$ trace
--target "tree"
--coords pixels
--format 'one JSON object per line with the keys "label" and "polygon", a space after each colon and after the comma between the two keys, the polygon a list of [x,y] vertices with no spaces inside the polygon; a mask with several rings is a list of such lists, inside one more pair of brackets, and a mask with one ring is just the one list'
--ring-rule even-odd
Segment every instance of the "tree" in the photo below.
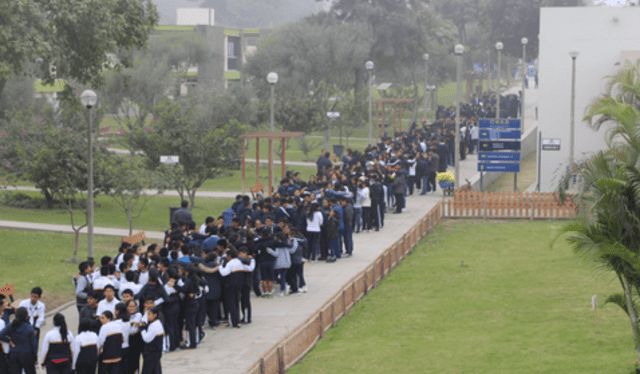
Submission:
{"label": "tree", "polygon": [[139,217],[142,213],[146,205],[155,195],[148,193],[148,190],[156,190],[156,195],[162,194],[165,184],[161,174],[157,172],[146,169],[138,160],[129,157],[126,159],[112,159],[108,167],[111,188],[107,193],[113,200],[119,206],[124,210],[126,215],[129,229],[129,235],[133,235],[133,220]]}
{"label": "tree", "polygon": [[248,59],[245,69],[264,104],[260,108],[258,121],[267,121],[269,112],[269,85],[265,78],[270,71],[275,71],[280,75],[276,87],[275,121],[286,131],[312,131],[325,129],[327,125],[326,113],[336,106],[335,98],[354,86],[354,71],[361,71],[367,58],[373,39],[370,27],[363,23],[342,24],[327,17],[320,17],[303,20],[279,30],[261,42],[256,53]]}
{"label": "tree", "polygon": [[235,120],[223,125],[214,124],[216,105],[210,98],[197,102],[193,96],[187,100],[180,102],[166,100],[154,108],[151,129],[137,125],[127,137],[130,148],[143,151],[146,165],[150,170],[169,170],[160,166],[160,155],[176,155],[180,157],[179,171],[165,176],[184,200],[185,193],[190,200],[191,206],[195,208],[195,197],[197,189],[207,180],[214,178],[224,169],[230,168],[239,156],[240,150],[240,136],[244,131],[244,126]]}
{"label": "tree", "polygon": [[371,25],[375,41],[372,45],[368,56],[375,64],[376,78],[393,79],[395,83],[400,85],[409,84],[413,86],[413,119],[416,119],[419,106],[419,88],[423,79],[424,63],[421,56],[427,51],[430,56],[431,83],[438,83],[444,80],[439,73],[443,66],[450,67],[452,44],[454,34],[451,23],[440,19],[425,2],[414,0],[371,0],[367,1],[349,0],[339,0],[331,9],[329,15],[343,23],[362,22]]}
{"label": "tree", "polygon": [[640,75],[640,64],[636,65],[627,65],[625,69],[611,79],[607,92],[594,100],[587,110],[585,120],[589,120],[594,129],[599,129],[605,123],[613,125],[608,132],[609,149],[573,166],[560,186],[560,192],[564,193],[570,180],[577,174],[582,174],[584,181],[578,195],[582,207],[579,219],[563,227],[562,234],[568,234],[567,239],[573,246],[575,253],[590,260],[597,268],[614,272],[621,285],[622,292],[611,295],[607,298],[605,303],[613,303],[621,307],[630,319],[636,351],[640,359],[640,327],[638,321],[640,310],[640,221],[640,170],[638,166],[640,151],[640,135],[638,129],[640,125],[640,86],[638,79]]}
{"label": "tree", "polygon": [[109,54],[145,47],[149,33],[157,23],[158,17],[155,7],[151,1],[141,0],[105,0],[101,1],[79,0],[14,0],[0,2],[0,22],[3,26],[0,32],[0,76],[0,93],[10,75],[21,73],[26,62],[42,59],[40,75],[46,83],[53,83],[56,77],[69,79],[97,87],[103,83],[102,72],[105,68],[120,68],[130,66],[132,60],[125,54],[121,54],[119,59],[112,59]]}

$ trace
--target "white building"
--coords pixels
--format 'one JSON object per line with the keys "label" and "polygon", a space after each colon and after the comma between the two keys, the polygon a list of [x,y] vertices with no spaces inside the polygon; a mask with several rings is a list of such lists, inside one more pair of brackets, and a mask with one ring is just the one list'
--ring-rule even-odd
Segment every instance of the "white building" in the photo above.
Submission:
{"label": "white building", "polygon": [[541,165],[540,182],[540,191],[552,191],[557,187],[561,176],[569,164],[572,67],[572,59],[568,53],[575,48],[579,53],[576,62],[575,127],[574,158],[578,161],[606,148],[606,128],[596,132],[588,127],[587,123],[582,121],[586,108],[593,99],[604,93],[609,77],[625,65],[625,59],[635,63],[640,53],[640,7],[626,6],[624,7],[557,7],[541,9],[540,23],[538,112],[539,116],[538,127],[543,139],[559,139],[561,143],[560,151],[547,150],[539,152]]}
{"label": "white building", "polygon": [[177,18],[176,24],[179,25],[190,26],[205,25],[210,26],[214,26],[215,14],[214,9],[210,8],[179,8],[176,10]]}

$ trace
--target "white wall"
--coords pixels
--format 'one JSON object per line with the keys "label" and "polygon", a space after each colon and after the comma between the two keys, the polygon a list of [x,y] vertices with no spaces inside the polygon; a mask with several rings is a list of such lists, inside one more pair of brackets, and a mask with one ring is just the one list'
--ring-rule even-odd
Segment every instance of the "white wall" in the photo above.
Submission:
{"label": "white wall", "polygon": [[606,128],[596,132],[588,127],[587,123],[582,121],[586,108],[591,101],[605,91],[608,77],[624,66],[624,61],[620,61],[621,52],[640,50],[640,7],[557,7],[541,9],[540,25],[539,82],[538,104],[539,112],[538,130],[542,132],[542,138],[560,138],[562,142],[560,151],[540,151],[541,163],[540,191],[551,191],[557,187],[559,178],[568,165],[569,156],[571,81],[571,58],[568,52],[573,48],[577,48],[579,52],[576,62],[575,139],[574,158],[578,161],[606,147]]}

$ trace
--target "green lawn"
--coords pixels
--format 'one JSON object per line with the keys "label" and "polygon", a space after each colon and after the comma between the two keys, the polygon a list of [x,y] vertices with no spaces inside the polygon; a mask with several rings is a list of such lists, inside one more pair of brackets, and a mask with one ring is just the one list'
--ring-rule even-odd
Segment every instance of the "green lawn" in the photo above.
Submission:
{"label": "green lawn", "polygon": [[[532,185],[536,183],[537,162],[536,155],[538,154],[534,152],[523,159],[521,163],[521,171],[518,175],[517,183],[518,191],[524,191]],[[513,191],[514,187],[514,178],[513,173],[504,173],[486,189],[484,191],[506,192]]]}
{"label": "green lawn", "polygon": [[[241,191],[241,174],[241,170],[228,171],[213,179],[208,180],[201,186],[200,190],[205,191]],[[315,166],[311,167],[304,166],[286,165],[285,171],[290,170],[296,172],[300,172],[304,181],[308,180],[310,175],[315,175],[317,170]],[[255,163],[246,163],[246,189],[248,194],[248,189],[256,184],[255,171]],[[261,164],[260,169],[260,182],[264,184],[266,189],[268,183],[268,164]],[[274,161],[274,176],[276,181],[279,181],[281,177],[281,170],[280,161]]]}
{"label": "green lawn", "polygon": [[[75,240],[74,235],[68,234],[49,233],[26,231],[0,230],[0,240],[2,244],[2,261],[0,261],[1,284],[14,283],[18,293],[14,296],[16,300],[28,297],[32,287],[39,286],[44,289],[42,301],[47,305],[47,312],[69,301],[74,300],[74,289],[71,282],[71,277],[78,273],[78,265],[64,261],[72,256]],[[121,242],[121,238],[100,236],[94,236],[94,258],[98,261],[104,255],[114,256]],[[87,253],[86,235],[81,235],[78,256],[80,260],[86,259]]]}
{"label": "green lawn", "polygon": [[[180,206],[180,201],[178,197],[156,196],[149,201],[140,217],[134,221],[134,231],[139,230],[163,231],[169,228],[169,207]],[[0,210],[0,220],[6,220],[41,223],[70,225],[69,211],[62,209],[46,210],[26,209],[3,206]],[[95,210],[94,223],[96,227],[129,228],[125,212],[108,196],[98,195],[95,200],[96,206]],[[203,222],[207,216],[218,216],[233,203],[234,199],[212,198],[198,198],[196,193],[196,207],[192,210],[195,222],[199,224]],[[76,221],[85,221],[82,211],[78,210],[74,214]],[[39,192],[23,192],[33,196],[41,196]]]}
{"label": "green lawn", "polygon": [[596,329],[594,312],[591,308],[591,296],[597,294],[600,307],[608,294],[620,291],[619,283],[609,273],[599,276],[587,265],[575,257],[565,242],[558,242],[552,250],[547,245],[563,222],[543,221],[484,221],[454,220],[445,222],[418,244],[413,254],[406,259],[374,290],[318,342],[317,346],[288,373],[607,373],[626,373],[637,358],[627,317],[619,307],[608,305],[598,309],[599,333]]}

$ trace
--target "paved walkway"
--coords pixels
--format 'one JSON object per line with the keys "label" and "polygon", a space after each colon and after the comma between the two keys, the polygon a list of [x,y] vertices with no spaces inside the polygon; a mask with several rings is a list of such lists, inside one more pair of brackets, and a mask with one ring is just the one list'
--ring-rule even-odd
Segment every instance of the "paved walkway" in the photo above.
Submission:
{"label": "paved walkway", "polygon": [[[407,211],[401,214],[386,214],[385,225],[381,232],[361,233],[354,236],[354,255],[331,264],[319,262],[305,264],[304,273],[309,290],[306,294],[268,299],[252,298],[253,323],[238,329],[223,328],[216,330],[206,330],[207,336],[197,350],[176,351],[172,353],[164,354],[162,360],[163,374],[190,374],[204,372],[214,372],[222,374],[238,374],[245,373],[253,363],[273,347],[281,338],[301,324],[333,296],[355,275],[369,266],[379,254],[403,236],[407,229],[420,219],[444,197],[439,189],[435,194],[423,196],[414,195],[407,197]],[[470,179],[477,174],[477,155],[470,155],[460,166],[460,180]],[[78,321],[76,307],[72,305],[62,309],[71,330],[75,332]],[[42,332],[43,336],[53,326],[49,315]],[[119,236],[123,236],[115,229],[104,229],[105,234],[111,232]],[[529,94],[527,109],[535,107]],[[16,223],[22,228],[26,228],[32,224]],[[15,223],[3,221],[0,225],[11,225]],[[55,225],[37,225],[42,228]],[[529,121],[528,127],[534,124]]]}

